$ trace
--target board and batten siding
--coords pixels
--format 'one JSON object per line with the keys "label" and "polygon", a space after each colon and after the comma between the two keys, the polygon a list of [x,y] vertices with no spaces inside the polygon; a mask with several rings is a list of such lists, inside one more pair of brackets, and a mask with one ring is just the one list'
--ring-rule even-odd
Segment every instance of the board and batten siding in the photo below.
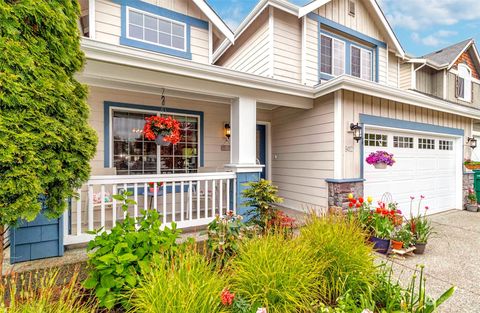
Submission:
{"label": "board and batten siding", "polygon": [[274,77],[281,80],[296,83],[301,83],[302,79],[302,64],[301,60],[302,54],[302,20],[295,16],[279,10],[275,8],[273,12],[274,24],[274,38],[273,49]]}
{"label": "board and batten siding", "polygon": [[[121,29],[121,5],[107,0],[96,0],[95,4],[96,18],[96,40],[116,45],[120,45]],[[203,63],[209,63],[209,37],[208,30],[198,28],[191,26],[191,45],[192,61]],[[190,16],[201,19],[206,21],[207,19],[202,12],[198,9],[194,3],[189,0],[183,0],[151,1],[143,1]]]}
{"label": "board and batten siding", "polygon": [[270,50],[271,40],[270,41],[269,18],[269,14],[268,10],[264,10],[257,18],[240,36],[236,41],[221,57],[215,64],[231,69],[253,74],[264,76],[270,76],[272,73]]}
{"label": "board and batten siding", "polygon": [[480,105],[480,84],[476,83],[477,82],[472,82],[472,102],[466,102],[461,100],[456,97],[456,74],[448,71],[447,76],[447,85],[446,83],[447,91],[447,100],[450,101],[460,104],[469,106],[473,106],[478,108]]}
{"label": "board and batten siding", "polygon": [[401,89],[411,89],[412,87],[412,77],[413,67],[412,63],[402,63],[400,64],[399,87]]}
{"label": "board and batten siding", "polygon": [[[408,121],[461,129],[465,130],[465,137],[471,136],[472,132],[472,120],[469,118],[433,110],[400,103],[349,91],[343,91],[343,118],[344,132],[342,138],[344,148],[343,161],[343,178],[356,178],[360,177],[360,151],[361,145],[354,141],[352,135],[347,128],[349,123],[359,121],[359,115],[364,114],[377,116]],[[465,149],[465,156],[468,157],[469,150]]]}
{"label": "board and batten siding", "polygon": [[327,208],[327,185],[324,179],[333,177],[334,118],[333,107],[333,94],[316,100],[314,108],[309,110],[303,110],[287,108],[277,108],[272,113],[272,178],[273,184],[279,186],[279,194],[284,200],[283,205],[290,208],[304,210],[312,208]]}
{"label": "board and batten siding", "polygon": [[399,86],[399,58],[395,56],[395,54],[391,52],[389,52],[388,57],[388,85],[392,87],[398,88]]}
{"label": "board and batten siding", "polygon": [[378,52],[378,56],[379,60],[378,65],[379,69],[378,70],[378,81],[380,84],[387,85],[388,81],[388,74],[387,70],[388,66],[388,53],[387,49],[379,47]]}
{"label": "board and batten siding", "polygon": [[416,71],[416,89],[421,92],[424,93],[435,96],[436,97],[443,98],[443,93],[444,85],[443,87],[444,75],[444,71],[439,71],[432,69],[428,67],[424,67]]}

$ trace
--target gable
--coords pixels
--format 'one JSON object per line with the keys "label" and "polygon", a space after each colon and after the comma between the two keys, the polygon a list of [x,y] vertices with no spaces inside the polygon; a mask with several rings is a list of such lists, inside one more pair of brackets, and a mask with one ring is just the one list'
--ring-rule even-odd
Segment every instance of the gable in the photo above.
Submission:
{"label": "gable", "polygon": [[474,52],[473,52],[471,47],[467,51],[463,52],[460,56],[455,62],[453,66],[454,69],[458,70],[458,65],[463,63],[467,65],[472,71],[472,77],[477,78],[475,79],[480,79],[478,62],[475,62]]}

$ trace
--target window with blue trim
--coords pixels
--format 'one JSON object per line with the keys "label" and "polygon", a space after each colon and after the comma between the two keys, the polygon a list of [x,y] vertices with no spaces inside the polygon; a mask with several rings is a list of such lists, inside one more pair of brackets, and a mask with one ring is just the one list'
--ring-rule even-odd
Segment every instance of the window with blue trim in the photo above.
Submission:
{"label": "window with blue trim", "polygon": [[186,30],[187,26],[183,23],[172,20],[135,9],[127,6],[127,38],[157,45],[159,46],[182,51],[186,51]]}
{"label": "window with blue trim", "polygon": [[338,76],[345,73],[345,42],[329,36],[322,34],[321,37],[321,48],[320,46],[321,54],[321,62],[320,67],[322,73],[334,76]]}
{"label": "window with blue trim", "polygon": [[368,80],[372,80],[372,70],[373,56],[372,52],[366,49],[351,45],[351,75],[363,79]]}
{"label": "window with blue trim", "polygon": [[112,136],[111,141],[113,145],[113,165],[117,170],[117,174],[124,175],[161,174],[190,173],[197,172],[199,165],[199,141],[200,117],[196,115],[171,113],[163,114],[165,116],[172,116],[181,123],[181,138],[179,143],[175,145],[161,146],[157,146],[154,141],[146,140],[143,135],[143,127],[145,123],[145,117],[153,115],[161,115],[157,112],[135,111],[130,110],[114,109],[112,112]]}

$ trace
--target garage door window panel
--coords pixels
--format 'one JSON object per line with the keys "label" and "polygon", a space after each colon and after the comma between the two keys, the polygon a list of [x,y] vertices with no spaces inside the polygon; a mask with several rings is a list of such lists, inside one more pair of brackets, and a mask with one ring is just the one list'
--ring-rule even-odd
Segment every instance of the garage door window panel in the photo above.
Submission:
{"label": "garage door window panel", "polygon": [[439,150],[449,151],[453,151],[453,141],[449,140],[439,140]]}
{"label": "garage door window panel", "polygon": [[423,138],[419,138],[418,141],[418,148],[420,149],[431,150],[435,149],[435,139]]}
{"label": "garage door window panel", "polygon": [[414,138],[412,137],[394,136],[393,139],[393,144],[394,148],[414,148]]}
{"label": "garage door window panel", "polygon": [[388,136],[383,134],[367,133],[365,135],[365,143],[364,141],[365,146],[376,147],[387,147],[388,141]]}

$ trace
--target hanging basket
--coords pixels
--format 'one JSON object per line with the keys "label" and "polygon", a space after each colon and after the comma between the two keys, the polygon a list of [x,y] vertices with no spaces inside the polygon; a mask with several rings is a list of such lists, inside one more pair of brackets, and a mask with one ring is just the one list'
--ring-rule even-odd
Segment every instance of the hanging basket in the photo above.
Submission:
{"label": "hanging basket", "polygon": [[171,143],[164,140],[165,137],[162,135],[158,135],[155,139],[156,144],[160,146],[169,146]]}
{"label": "hanging basket", "polygon": [[387,168],[387,164],[385,163],[375,163],[374,166],[376,169],[385,169]]}
{"label": "hanging basket", "polygon": [[157,145],[163,146],[167,146],[170,144],[177,144],[180,140],[180,123],[176,120],[171,117],[151,116],[145,118],[145,123],[144,127],[143,132],[144,137],[148,140],[154,140]]}

